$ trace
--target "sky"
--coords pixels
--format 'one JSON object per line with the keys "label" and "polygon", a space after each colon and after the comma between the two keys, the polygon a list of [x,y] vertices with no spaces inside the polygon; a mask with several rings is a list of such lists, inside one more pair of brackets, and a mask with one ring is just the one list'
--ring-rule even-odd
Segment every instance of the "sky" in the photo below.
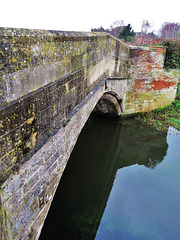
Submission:
{"label": "sky", "polygon": [[28,1],[22,0],[0,0],[0,27],[26,28],[35,29],[57,30],[70,31],[91,31],[91,28],[97,28],[101,26],[108,29],[112,24],[114,22],[118,20],[124,20],[125,25],[130,23],[134,31],[141,31],[142,20],[148,20],[152,26],[152,27],[149,31],[153,30],[158,31],[164,22],[180,22],[180,2],[177,0],[164,1],[160,0],[153,0],[149,1],[145,0],[75,0],[32,0]]}

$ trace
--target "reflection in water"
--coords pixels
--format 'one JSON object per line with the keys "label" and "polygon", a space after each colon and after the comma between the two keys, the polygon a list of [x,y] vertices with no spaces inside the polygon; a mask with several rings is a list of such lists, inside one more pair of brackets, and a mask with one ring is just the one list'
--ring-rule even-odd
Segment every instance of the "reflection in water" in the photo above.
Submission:
{"label": "reflection in water", "polygon": [[[169,222],[168,218],[173,221],[172,217],[166,210],[173,204],[178,203],[176,195],[172,196],[171,187],[175,187],[175,181],[164,181],[164,179],[171,178],[169,174],[169,159],[165,160],[167,154],[168,146],[166,141],[167,133],[157,131],[145,126],[140,123],[133,120],[128,120],[126,125],[120,124],[119,120],[93,116],[87,122],[71,155],[69,162],[63,175],[41,234],[40,240],[52,239],[79,240],[93,239],[102,240],[108,239],[121,240],[168,239],[180,239],[170,236],[177,228],[173,222]],[[180,213],[180,206],[177,210],[177,205],[173,208]],[[180,180],[177,176],[176,183],[180,184]],[[165,172],[160,171],[161,164]],[[180,220],[178,215],[176,221]],[[162,220],[160,215],[164,215]]]}

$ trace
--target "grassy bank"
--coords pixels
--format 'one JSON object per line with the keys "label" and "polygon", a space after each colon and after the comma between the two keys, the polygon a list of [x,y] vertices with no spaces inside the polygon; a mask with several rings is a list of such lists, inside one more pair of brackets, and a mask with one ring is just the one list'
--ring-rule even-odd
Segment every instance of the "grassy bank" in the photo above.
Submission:
{"label": "grassy bank", "polygon": [[172,126],[177,129],[180,130],[180,100],[178,99],[176,99],[172,104],[164,108],[155,110],[148,113],[142,113],[137,115],[135,119],[143,122],[146,124],[151,126],[159,130],[166,130],[170,127],[168,126]]}

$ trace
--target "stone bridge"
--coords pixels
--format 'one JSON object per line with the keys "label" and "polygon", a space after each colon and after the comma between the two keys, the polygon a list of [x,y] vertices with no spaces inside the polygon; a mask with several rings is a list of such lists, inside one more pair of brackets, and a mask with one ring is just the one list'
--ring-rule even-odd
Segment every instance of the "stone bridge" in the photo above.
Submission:
{"label": "stone bridge", "polygon": [[1,239],[38,239],[43,224],[57,187],[70,155],[81,131],[92,111],[109,115],[122,116],[150,110],[168,105],[175,99],[178,78],[170,73],[165,72],[163,68],[165,49],[161,47],[130,47],[107,33],[92,33],[70,32],[35,30],[0,28],[0,179],[1,183],[0,198],[0,233]]}

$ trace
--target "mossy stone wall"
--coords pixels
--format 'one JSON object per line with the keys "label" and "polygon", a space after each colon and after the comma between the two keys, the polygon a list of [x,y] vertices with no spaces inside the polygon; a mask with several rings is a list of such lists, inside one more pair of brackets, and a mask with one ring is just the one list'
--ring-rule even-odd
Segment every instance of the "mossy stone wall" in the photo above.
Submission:
{"label": "mossy stone wall", "polygon": [[1,189],[0,193],[1,203],[1,209],[0,222],[2,239],[37,239],[46,216],[61,176],[80,132],[94,107],[105,91],[105,81],[110,78],[128,78],[129,47],[125,44],[107,34],[101,33],[86,33],[32,30],[1,28],[0,33],[0,83],[1,87],[0,100],[0,173]]}
{"label": "mossy stone wall", "polygon": [[[86,33],[53,31],[35,30],[0,28],[0,85],[1,89],[0,96],[0,107],[33,91],[49,83],[59,79],[83,67],[83,68],[89,65],[94,64],[109,56],[121,58],[122,66],[126,67],[126,61],[124,62],[128,53],[128,47],[124,44],[114,39],[107,34],[103,33]],[[124,53],[125,59],[123,56]]]}
{"label": "mossy stone wall", "polygon": [[33,154],[33,149],[37,150],[49,133],[54,131],[57,126],[63,125],[66,121],[67,116],[71,115],[74,109],[89,95],[103,79],[116,75],[127,79],[127,77],[129,50],[128,46],[107,34],[101,33],[85,33],[20,29],[0,28],[0,52],[1,56],[0,75],[0,83],[1,87],[0,100],[0,138],[1,142],[0,161],[0,178],[2,182],[17,168],[25,161],[29,158],[27,154]]}

